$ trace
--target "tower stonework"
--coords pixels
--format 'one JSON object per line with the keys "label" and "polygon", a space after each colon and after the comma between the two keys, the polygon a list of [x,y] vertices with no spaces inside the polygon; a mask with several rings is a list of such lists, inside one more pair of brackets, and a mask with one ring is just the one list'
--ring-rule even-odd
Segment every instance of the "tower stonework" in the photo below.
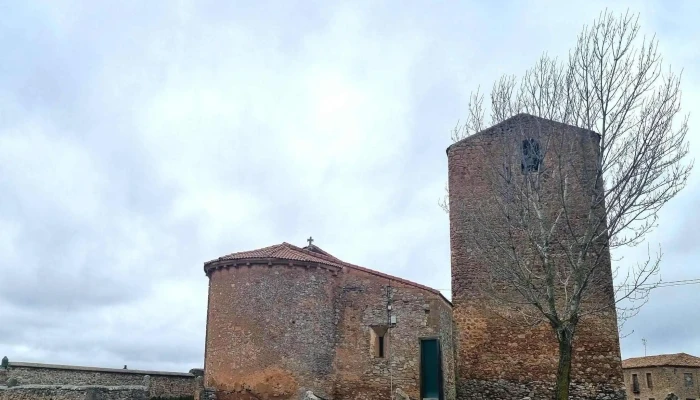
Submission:
{"label": "tower stonework", "polygon": [[[470,214],[477,213],[492,189],[488,169],[495,165],[489,156],[499,143],[507,143],[509,135],[517,136],[511,146],[502,147],[518,153],[521,133],[526,137],[536,136],[546,140],[542,135],[563,135],[560,143],[570,143],[599,137],[592,132],[525,114],[520,114],[448,147],[450,225],[453,317],[455,343],[456,387],[458,399],[551,399],[556,380],[558,357],[558,344],[551,326],[545,323],[532,326],[516,324],[501,317],[513,310],[505,304],[493,301],[493,293],[489,294],[483,290],[489,280],[488,261],[469,240],[469,235],[475,232]],[[610,258],[606,249],[602,266],[594,278],[597,289],[581,307],[611,306],[608,310],[581,318],[576,331],[573,349],[571,396],[575,399],[616,399],[624,397],[620,352]],[[572,156],[579,158],[583,167],[591,157],[583,151]],[[585,209],[587,196],[580,194],[581,209]],[[521,173],[519,165],[512,173]]]}

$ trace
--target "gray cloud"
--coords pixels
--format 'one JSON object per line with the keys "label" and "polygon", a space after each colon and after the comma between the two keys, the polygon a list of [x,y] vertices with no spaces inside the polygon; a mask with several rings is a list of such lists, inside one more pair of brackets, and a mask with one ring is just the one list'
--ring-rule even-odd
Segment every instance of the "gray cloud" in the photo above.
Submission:
{"label": "gray cloud", "polygon": [[[448,217],[437,206],[447,175],[445,149],[449,143],[449,130],[463,114],[470,89],[487,86],[502,73],[521,73],[544,51],[564,56],[579,30],[605,7],[604,3],[483,5],[478,2],[420,7],[416,4],[363,2],[344,5],[325,2],[122,2],[118,5],[68,0],[62,2],[9,4],[0,15],[0,44],[5,56],[0,71],[0,323],[0,351],[17,360],[183,370],[202,365],[207,284],[201,262],[232,252],[287,241],[300,244],[311,234],[318,245],[342,259],[440,288],[450,289]],[[698,299],[693,286],[682,290],[658,289],[647,308],[628,325],[635,332],[623,340],[623,356],[639,355],[643,336],[658,350],[700,352],[700,341],[688,331],[688,311],[681,303],[694,304]],[[657,32],[669,63],[685,66],[686,107],[700,103],[696,93],[700,85],[699,54],[691,39],[697,35],[695,4],[650,2],[632,6],[643,13],[644,29]],[[670,207],[651,243],[661,242],[666,253],[664,279],[698,278],[692,219],[685,215],[700,195],[697,179]],[[633,260],[642,250],[628,252]]]}

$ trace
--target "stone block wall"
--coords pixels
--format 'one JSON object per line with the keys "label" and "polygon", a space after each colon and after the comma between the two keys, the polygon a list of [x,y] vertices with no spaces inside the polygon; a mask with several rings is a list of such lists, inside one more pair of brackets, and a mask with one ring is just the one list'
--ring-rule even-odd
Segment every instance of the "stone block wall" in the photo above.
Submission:
{"label": "stone block wall", "polygon": [[282,265],[263,264],[216,270],[211,275],[210,281],[205,364],[205,387],[216,387],[219,391],[237,393],[244,399],[249,394],[282,398],[296,398],[307,390],[315,390],[328,397],[333,391],[333,370],[335,321],[336,317],[333,307],[333,274],[325,269],[308,270]]}
{"label": "stone block wall", "polygon": [[97,386],[78,386],[56,385],[23,385],[14,387],[0,386],[0,400],[35,400],[39,399],[50,400],[148,400],[149,396],[148,389],[144,386],[121,386],[117,387]]}
{"label": "stone block wall", "polygon": [[[337,369],[335,399],[364,399],[391,398],[396,389],[400,389],[413,399],[420,397],[420,338],[440,338],[445,399],[454,399],[454,375],[451,307],[449,303],[438,295],[429,291],[350,270],[342,274],[335,298],[339,315],[335,365]],[[388,329],[384,359],[375,357],[371,347],[372,327],[389,325],[389,314],[396,316],[396,324]]]}
{"label": "stone block wall", "polygon": [[[519,155],[522,139],[531,136],[551,146],[581,145],[581,154],[566,168],[575,168],[577,172],[588,171],[593,159],[589,143],[594,134],[538,118],[521,115],[454,145],[448,149],[452,283],[452,295],[457,371],[457,399],[484,398],[484,393],[501,393],[496,397],[506,399],[523,399],[523,393],[534,399],[548,399],[554,383],[558,358],[558,345],[551,327],[545,322],[532,327],[512,323],[503,317],[516,316],[512,308],[494,300],[484,289],[490,285],[489,260],[481,252],[483,248],[474,245],[473,236],[481,231],[473,226],[474,216],[495,212],[491,228],[498,231],[499,223],[491,177],[496,167],[506,172],[508,167],[514,176],[521,174]],[[578,325],[574,346],[572,379],[576,382],[571,395],[594,399],[600,394],[622,393],[622,374],[619,343],[609,254],[602,256],[602,266],[593,278],[596,289],[583,303],[583,307],[610,307],[607,312],[583,318]],[[575,200],[570,207],[572,213],[587,209],[586,196],[572,192]],[[518,298],[516,293],[505,287],[499,295],[503,298]],[[545,168],[553,166],[556,152],[545,155]],[[547,135],[555,135],[557,140],[547,141]],[[480,237],[485,246],[489,246],[486,237]],[[579,187],[572,183],[572,191]]]}
{"label": "stone block wall", "polygon": [[148,397],[153,398],[182,398],[193,397],[196,389],[195,376],[189,373],[182,373],[155,371],[129,370],[44,364],[15,362],[10,362],[8,367],[0,376],[3,385],[9,379],[15,379],[20,386],[35,385],[53,385],[81,387],[86,386],[100,386],[107,387],[134,386],[143,385],[145,376],[149,376],[149,388]]}
{"label": "stone block wall", "polygon": [[[669,393],[673,393],[681,399],[700,399],[700,368],[664,366],[662,367],[626,368],[624,371],[625,388],[628,400],[633,400],[637,399],[644,400],[655,399],[660,400],[665,399]],[[639,392],[635,393],[633,389],[633,375],[637,375],[639,386]],[[687,385],[685,379],[685,374],[690,374],[692,378],[692,385]],[[650,374],[650,382],[647,381],[647,374]]]}
{"label": "stone block wall", "polygon": [[[397,387],[415,398],[419,397],[420,338],[439,338],[442,345],[445,399],[454,400],[454,363],[453,358],[451,304],[434,291],[401,283],[383,276],[354,269],[339,270],[294,266],[281,262],[270,261],[214,270],[210,272],[209,306],[205,363],[205,386],[217,388],[217,399],[299,399],[309,390],[322,399],[364,399],[391,398]],[[375,357],[372,328],[389,330],[385,335],[385,358]],[[389,311],[398,318],[396,325],[389,328]]]}

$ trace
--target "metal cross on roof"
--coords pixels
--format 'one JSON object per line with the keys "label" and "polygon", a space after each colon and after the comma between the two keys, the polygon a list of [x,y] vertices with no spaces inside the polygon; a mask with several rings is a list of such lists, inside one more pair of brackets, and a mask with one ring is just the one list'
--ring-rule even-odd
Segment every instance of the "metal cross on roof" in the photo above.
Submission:
{"label": "metal cross on roof", "polygon": [[307,241],[309,244],[309,246],[311,246],[314,240],[311,236],[307,239]]}

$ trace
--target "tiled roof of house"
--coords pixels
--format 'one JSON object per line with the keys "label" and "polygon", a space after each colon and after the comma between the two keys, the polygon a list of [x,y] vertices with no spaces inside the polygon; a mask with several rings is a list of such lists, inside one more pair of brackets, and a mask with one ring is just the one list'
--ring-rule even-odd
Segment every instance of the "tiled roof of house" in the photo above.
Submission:
{"label": "tiled roof of house", "polygon": [[345,268],[360,271],[428,291],[440,295],[446,302],[451,303],[437,290],[424,285],[367,268],[351,264],[338,259],[313,244],[303,248],[284,242],[283,243],[254,250],[232,253],[204,263],[204,268],[206,272],[211,264],[228,261],[243,260],[251,261],[256,260],[266,261],[277,260],[295,261],[306,262],[325,265],[341,269]]}
{"label": "tiled roof of house", "polygon": [[205,263],[205,267],[210,264],[220,261],[230,260],[253,259],[277,259],[310,262],[333,266],[339,268],[343,268],[337,259],[334,260],[319,253],[314,254],[314,251],[308,251],[285,242],[283,243],[254,250],[248,251],[238,252],[223,256]]}
{"label": "tiled roof of house", "polygon": [[633,358],[627,359],[622,361],[622,367],[625,369],[665,366],[686,367],[700,367],[700,357],[696,357],[685,353],[679,353],[677,354],[668,354]]}

